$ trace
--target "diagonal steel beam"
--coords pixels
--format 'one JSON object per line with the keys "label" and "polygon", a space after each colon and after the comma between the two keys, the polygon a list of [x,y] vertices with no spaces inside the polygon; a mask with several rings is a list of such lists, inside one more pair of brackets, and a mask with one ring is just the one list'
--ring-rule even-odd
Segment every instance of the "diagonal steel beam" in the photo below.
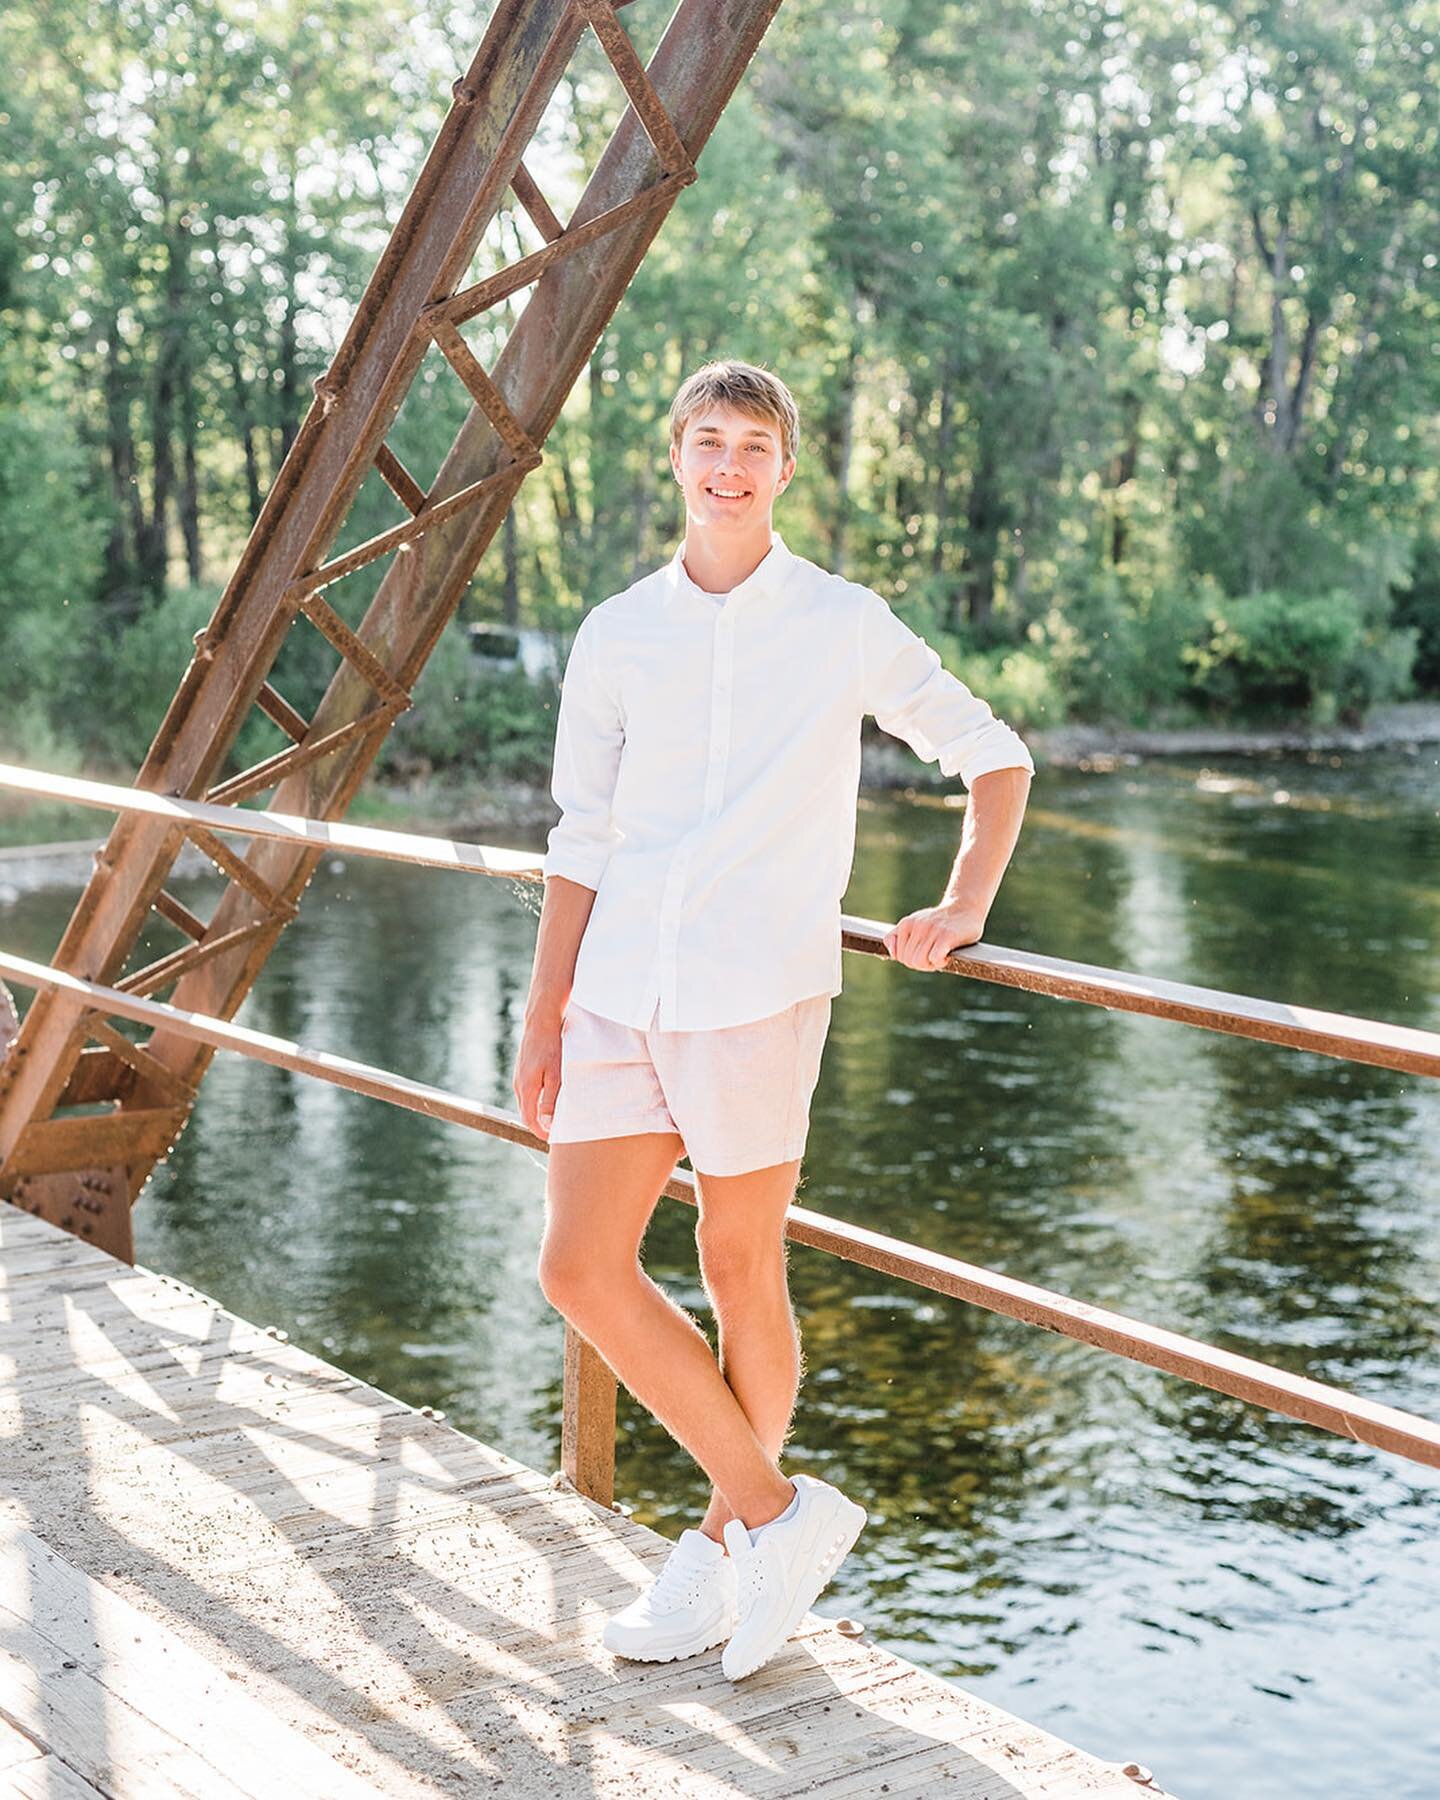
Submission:
{"label": "diagonal steel beam", "polygon": [[[566,0],[499,0],[478,52],[454,88],[454,101],[339,350],[294,443],[137,777],[137,787],[184,797],[207,791],[251,706],[255,704],[294,616],[287,592],[296,575],[318,564],[339,528],[425,353],[413,324],[426,303],[454,290],[501,201],[586,25]],[[96,857],[96,867],[55,953],[56,964],[82,976],[116,978],[127,964],[186,834],[147,819],[121,819]],[[0,1191],[7,1189],[6,1163],[29,1124],[50,1116],[84,1042],[84,1019],[71,998],[38,995],[4,1061],[8,1081],[0,1098]],[[117,1255],[131,1255],[128,1211],[106,1220],[101,1243]],[[112,1165],[90,1173],[112,1190],[135,1182]],[[37,1210],[58,1221],[67,1207],[49,1193]],[[365,704],[359,691],[331,729],[349,723]]]}
{"label": "diagonal steel beam", "polygon": [[[586,22],[557,0],[501,4],[382,262],[236,571],[156,739],[136,785],[183,796],[205,791],[249,706],[256,702],[294,612],[296,579],[319,567],[430,339],[420,314],[452,293],[502,193],[516,178],[522,152]],[[682,0],[647,73],[646,122],[628,109],[566,230],[583,227],[654,187],[665,174],[654,140],[668,141],[654,108],[662,107],[691,163],[698,156],[778,9],[779,0]],[[474,409],[427,496],[437,504],[471,485],[499,478],[477,503],[435,523],[389,570],[357,635],[402,690],[412,688],[525,474],[485,409]],[[659,204],[627,214],[544,269],[488,383],[528,442],[542,444],[669,208]],[[56,954],[55,965],[91,980],[110,981],[122,970],[185,836],[185,828],[135,816],[121,821],[97,857],[97,871]],[[334,749],[291,770],[272,795],[272,808],[328,819],[342,816],[378,750],[388,724],[351,738],[343,734],[374,697],[359,670],[347,664],[338,672],[309,725],[307,745],[333,739]],[[37,996],[14,1048],[0,1105],[0,1190],[5,1186],[4,1161],[30,1123],[49,1117],[88,1035],[87,1014],[71,994]],[[176,990],[175,1003],[230,1018],[257,978],[284,921],[266,923],[253,891],[234,882],[209,921],[207,940],[231,946],[188,968]],[[266,841],[246,859],[262,890],[296,905],[322,853]],[[159,1029],[147,1050],[188,1087],[197,1085],[213,1052]],[[151,1170],[141,1157],[73,1174],[74,1182],[135,1198]],[[130,1257],[128,1207],[111,1207],[94,1241]],[[65,1173],[47,1175],[36,1209],[55,1217],[65,1206]],[[168,1104],[141,1077],[125,1098],[137,1110]]]}

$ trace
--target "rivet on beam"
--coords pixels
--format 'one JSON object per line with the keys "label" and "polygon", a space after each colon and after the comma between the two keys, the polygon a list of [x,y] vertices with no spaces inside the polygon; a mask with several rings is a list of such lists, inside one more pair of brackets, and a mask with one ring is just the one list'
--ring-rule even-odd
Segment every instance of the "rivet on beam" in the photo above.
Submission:
{"label": "rivet on beam", "polygon": [[456,105],[467,107],[475,103],[478,97],[477,91],[466,83],[463,77],[457,79],[452,85],[451,92]]}

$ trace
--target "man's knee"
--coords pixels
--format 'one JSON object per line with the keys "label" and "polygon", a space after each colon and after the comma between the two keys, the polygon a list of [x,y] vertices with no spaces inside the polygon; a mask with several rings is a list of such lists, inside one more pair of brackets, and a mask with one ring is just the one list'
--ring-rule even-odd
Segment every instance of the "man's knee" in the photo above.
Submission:
{"label": "man's knee", "polygon": [[551,1305],[567,1316],[584,1304],[588,1279],[587,1259],[581,1246],[550,1233],[542,1243],[537,1264],[537,1279],[542,1292]]}
{"label": "man's knee", "polygon": [[634,1265],[630,1270],[614,1259],[598,1255],[594,1245],[576,1237],[548,1233],[541,1247],[537,1264],[537,1279],[542,1292],[549,1303],[568,1318],[588,1317],[614,1303],[628,1275],[637,1271]]}
{"label": "man's knee", "polygon": [[757,1231],[751,1226],[743,1229],[702,1219],[695,1230],[698,1258],[706,1289],[718,1304],[728,1302],[733,1304],[770,1295],[778,1283],[783,1286],[786,1272],[785,1243],[782,1231]]}

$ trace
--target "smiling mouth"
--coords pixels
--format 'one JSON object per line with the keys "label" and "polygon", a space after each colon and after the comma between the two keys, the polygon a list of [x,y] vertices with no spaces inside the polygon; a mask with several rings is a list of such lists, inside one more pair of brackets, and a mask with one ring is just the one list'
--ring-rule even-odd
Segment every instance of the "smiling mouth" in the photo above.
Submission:
{"label": "smiling mouth", "polygon": [[741,499],[749,496],[750,490],[738,490],[719,488],[707,485],[705,491],[713,497],[724,500]]}

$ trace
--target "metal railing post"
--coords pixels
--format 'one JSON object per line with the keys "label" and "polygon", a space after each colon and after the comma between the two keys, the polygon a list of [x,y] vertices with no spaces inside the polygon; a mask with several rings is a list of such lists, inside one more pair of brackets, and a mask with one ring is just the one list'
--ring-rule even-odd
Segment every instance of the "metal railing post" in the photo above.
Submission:
{"label": "metal railing post", "polygon": [[564,1475],[579,1492],[607,1507],[613,1506],[614,1492],[618,1382],[612,1370],[595,1349],[567,1319],[565,1323],[561,1463]]}

